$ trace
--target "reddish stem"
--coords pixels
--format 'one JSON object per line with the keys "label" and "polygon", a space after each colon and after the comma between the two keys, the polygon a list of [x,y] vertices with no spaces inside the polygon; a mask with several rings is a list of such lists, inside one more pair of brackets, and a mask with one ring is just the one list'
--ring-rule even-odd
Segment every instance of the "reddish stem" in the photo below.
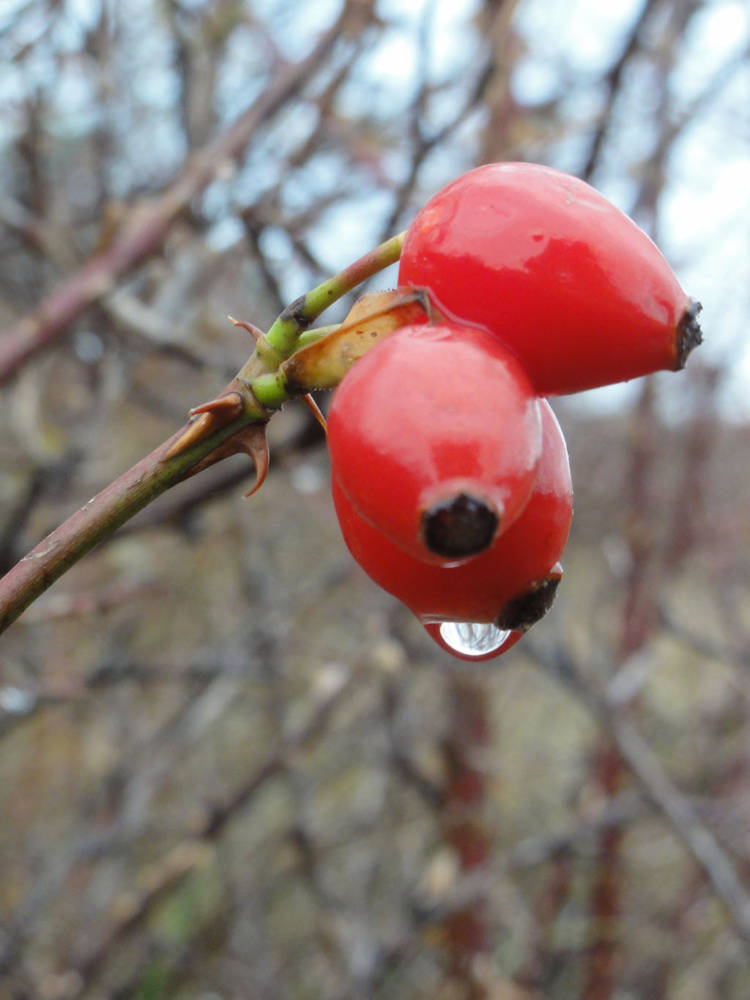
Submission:
{"label": "reddish stem", "polygon": [[[491,738],[490,726],[487,716],[487,690],[480,680],[464,675],[455,675],[450,686],[451,721],[446,746],[447,777],[443,799],[443,823],[445,840],[455,852],[461,877],[471,879],[489,864],[491,852],[490,838],[482,812],[486,804],[487,786],[484,764]],[[467,1000],[479,1000],[486,996],[486,986],[476,978],[474,960],[490,948],[490,938],[487,921],[487,894],[477,888],[471,900],[450,912],[443,921],[444,939],[449,958],[450,977],[463,986]]]}

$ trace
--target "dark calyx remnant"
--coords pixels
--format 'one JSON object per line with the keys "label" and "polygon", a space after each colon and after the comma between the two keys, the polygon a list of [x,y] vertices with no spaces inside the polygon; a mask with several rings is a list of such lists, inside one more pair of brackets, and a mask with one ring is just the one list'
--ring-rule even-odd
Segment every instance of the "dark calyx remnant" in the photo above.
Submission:
{"label": "dark calyx remnant", "polygon": [[460,493],[434,505],[422,514],[422,531],[425,544],[432,553],[447,558],[462,558],[478,554],[488,548],[495,537],[499,523],[498,515],[485,501],[464,493]]}
{"label": "dark calyx remnant", "polygon": [[702,342],[702,331],[698,320],[698,316],[702,308],[701,303],[691,298],[689,303],[677,326],[676,337],[676,370],[684,368],[687,359],[692,350]]}
{"label": "dark calyx remnant", "polygon": [[497,627],[504,630],[526,631],[548,612],[554,600],[555,594],[561,578],[561,574],[555,574],[537,583],[528,591],[509,601],[496,622]]}

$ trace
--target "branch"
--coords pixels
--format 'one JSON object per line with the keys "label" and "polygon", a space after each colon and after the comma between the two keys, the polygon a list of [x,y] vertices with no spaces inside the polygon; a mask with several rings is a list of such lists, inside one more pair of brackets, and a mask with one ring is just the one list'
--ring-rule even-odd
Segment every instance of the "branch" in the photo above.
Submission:
{"label": "branch", "polygon": [[632,26],[619,56],[609,69],[603,81],[605,92],[604,106],[599,116],[598,124],[593,136],[586,161],[580,171],[580,176],[585,180],[590,181],[598,165],[600,155],[611,126],[613,118],[613,109],[620,92],[621,84],[631,60],[641,51],[643,29],[657,5],[658,0],[646,0]]}
{"label": "branch", "polygon": [[604,727],[614,743],[622,759],[637,780],[642,791],[667,822],[678,839],[693,857],[711,885],[717,897],[723,903],[734,928],[745,943],[750,943],[750,899],[728,855],[688,800],[672,782],[659,761],[632,723],[620,717],[604,696],[594,692],[582,677],[565,649],[559,647],[553,655],[545,655],[532,641],[525,649],[537,662],[577,695],[588,710]]}
{"label": "branch", "polygon": [[163,492],[180,481],[197,461],[233,433],[240,425],[236,422],[200,444],[166,462],[161,461],[166,447],[162,444],[80,508],[58,528],[43,540],[0,580],[0,632],[4,631],[40,594],[96,545]]}
{"label": "branch", "polygon": [[211,859],[210,844],[220,840],[232,822],[253,804],[253,800],[268,783],[294,766],[297,760],[312,749],[325,733],[333,715],[357,685],[358,673],[355,668],[340,678],[335,688],[318,702],[305,722],[294,731],[279,739],[266,758],[222,803],[206,810],[200,817],[196,817],[193,828],[185,830],[183,839],[170,849],[153,868],[153,875],[139,895],[128,893],[112,908],[115,912],[110,922],[106,924],[99,940],[74,969],[77,974],[78,988],[69,995],[73,998],[84,996],[127,937],[148,918],[157,904],[180,888],[188,877]]}
{"label": "branch", "polygon": [[251,107],[236,119],[224,133],[189,160],[184,172],[156,201],[141,210],[133,211],[122,232],[107,249],[93,256],[84,266],[50,294],[36,309],[22,318],[0,335],[0,384],[10,378],[26,360],[51,344],[88,307],[113,290],[119,278],[160,250],[172,224],[191,202],[214,178],[216,173],[226,162],[240,156],[254,132],[286,102],[315,71],[341,34],[348,5],[344,5],[343,13],[306,58],[284,69]]}
{"label": "branch", "polygon": [[[95,546],[169,488],[203,468],[231,454],[246,452],[256,463],[256,488],[264,479],[267,456],[264,427],[273,412],[259,403],[251,388],[254,379],[271,374],[296,349],[300,336],[329,305],[399,258],[404,232],[381,244],[291,304],[276,320],[266,335],[259,334],[254,353],[217,398],[194,409],[195,418],[85,504],[39,544],[0,580],[0,634],[47,588]],[[275,407],[291,394],[277,393]]]}

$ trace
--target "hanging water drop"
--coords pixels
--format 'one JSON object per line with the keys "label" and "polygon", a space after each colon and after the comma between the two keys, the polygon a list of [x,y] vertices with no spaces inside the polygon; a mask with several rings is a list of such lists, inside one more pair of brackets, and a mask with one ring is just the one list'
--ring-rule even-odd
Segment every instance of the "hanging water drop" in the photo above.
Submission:
{"label": "hanging water drop", "polygon": [[439,627],[440,636],[448,647],[457,654],[468,656],[483,656],[498,651],[505,643],[511,634],[509,630],[501,630],[493,624],[442,622]]}
{"label": "hanging water drop", "polygon": [[502,630],[491,624],[423,621],[423,626],[434,641],[443,649],[457,658],[474,661],[491,659],[504,653],[514,645],[523,635],[519,630]]}

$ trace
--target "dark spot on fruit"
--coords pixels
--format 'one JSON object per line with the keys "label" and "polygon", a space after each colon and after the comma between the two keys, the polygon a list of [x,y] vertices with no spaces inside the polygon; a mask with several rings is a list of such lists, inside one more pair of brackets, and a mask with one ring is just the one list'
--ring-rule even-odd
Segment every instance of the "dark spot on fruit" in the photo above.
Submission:
{"label": "dark spot on fruit", "polygon": [[684,368],[687,359],[692,350],[702,342],[702,331],[697,317],[702,309],[702,304],[692,298],[677,326],[676,337],[676,370]]}
{"label": "dark spot on fruit", "polygon": [[461,493],[437,503],[422,514],[422,531],[425,544],[432,553],[447,558],[462,558],[477,554],[489,547],[495,536],[499,523],[498,515],[485,501],[465,493]]}
{"label": "dark spot on fruit", "polygon": [[559,582],[562,574],[554,574],[533,585],[530,590],[510,600],[496,621],[497,627],[504,630],[526,631],[547,613],[552,605]]}

